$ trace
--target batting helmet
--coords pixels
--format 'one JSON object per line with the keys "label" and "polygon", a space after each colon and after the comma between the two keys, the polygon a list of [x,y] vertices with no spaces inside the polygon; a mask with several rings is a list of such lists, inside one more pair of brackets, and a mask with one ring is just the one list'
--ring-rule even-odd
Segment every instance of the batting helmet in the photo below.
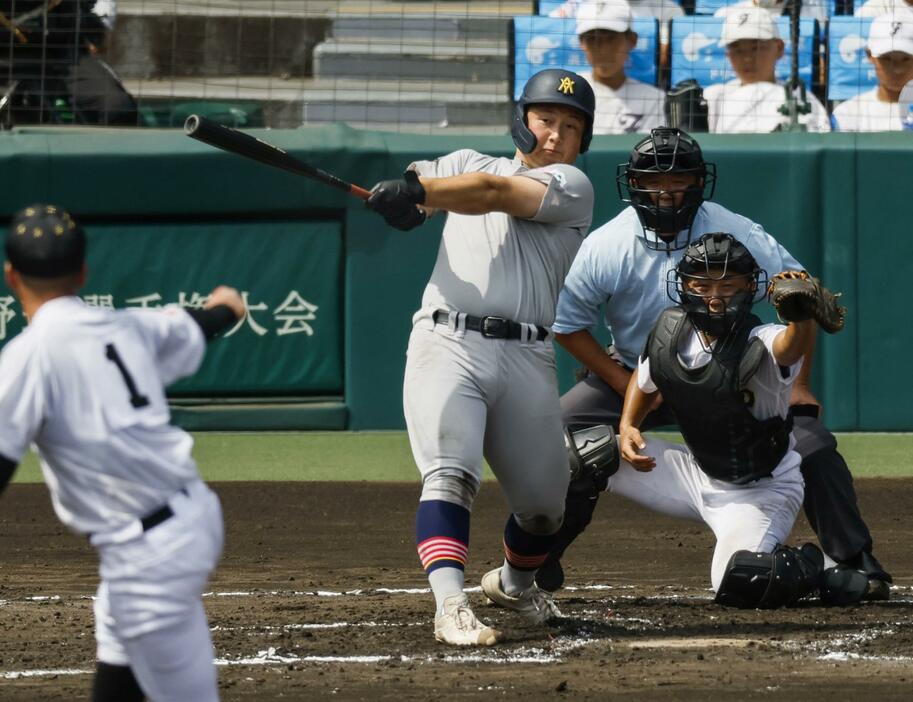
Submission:
{"label": "batting helmet", "polygon": [[[762,296],[766,293],[767,285],[766,273],[762,271],[748,249],[731,235],[726,233],[708,233],[688,246],[675,270],[670,272],[667,282],[667,293],[674,302],[681,304],[696,328],[715,337],[722,337],[746,316],[755,302],[759,289]],[[710,296],[699,294],[688,283],[692,281],[713,281],[746,278],[749,284],[746,290],[732,295],[721,312],[712,312],[709,306]]]}
{"label": "batting helmet", "polygon": [[527,126],[526,117],[528,108],[535,104],[554,104],[567,106],[582,112],[586,119],[586,125],[581,140],[579,153],[586,153],[592,139],[595,108],[595,96],[592,88],[585,78],[571,71],[560,69],[546,69],[535,74],[527,82],[515,108],[511,132],[514,143],[521,152],[527,154],[535,150],[537,142],[536,137]]}
{"label": "batting helmet", "polygon": [[[648,247],[663,250],[675,250],[683,248],[690,242],[690,235],[678,245],[678,232],[690,228],[701,204],[712,197],[716,178],[715,164],[705,162],[699,144],[688,134],[676,128],[660,127],[652,130],[651,134],[635,145],[627,162],[617,165],[616,182],[620,198],[634,207],[644,229],[644,240]],[[694,175],[698,181],[685,189],[681,203],[676,206],[661,206],[658,199],[663,190],[645,188],[639,182],[639,176],[658,173],[663,174]],[[655,233],[652,238],[646,235],[647,230]]]}
{"label": "batting helmet", "polygon": [[14,269],[24,275],[39,278],[55,278],[78,272],[82,267],[85,259],[86,239],[84,231],[67,212],[53,205],[34,204],[20,210],[13,217],[5,244],[6,257]]}

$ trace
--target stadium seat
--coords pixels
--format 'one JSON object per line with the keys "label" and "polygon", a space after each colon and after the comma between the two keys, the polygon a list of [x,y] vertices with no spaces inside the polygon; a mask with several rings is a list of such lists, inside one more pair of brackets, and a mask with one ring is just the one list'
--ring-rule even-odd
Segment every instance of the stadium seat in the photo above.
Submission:
{"label": "stadium seat", "polygon": [[[712,15],[722,7],[734,4],[741,0],[695,0],[695,15]],[[835,16],[838,12],[838,0],[828,0],[828,12],[830,16]],[[845,0],[839,0],[845,6]],[[852,9],[852,3],[848,6]]]}
{"label": "stadium seat", "polygon": [[829,23],[827,46],[828,61],[827,74],[827,100],[832,101],[842,101],[853,97],[860,93],[876,87],[877,81],[873,65],[868,60],[865,53],[866,39],[872,19],[868,18],[842,17],[834,17]]}
{"label": "stadium seat", "polygon": [[[549,68],[562,68],[586,73],[590,67],[576,37],[576,20],[524,15],[514,17],[514,100],[518,99],[527,80],[538,71]],[[638,35],[637,45],[630,55],[625,68],[628,76],[645,83],[657,85],[658,22],[651,18],[634,18],[633,29]]]}
{"label": "stadium seat", "polygon": [[[671,44],[671,85],[690,78],[696,79],[702,86],[725,82],[735,77],[726,56],[725,49],[719,45],[723,22],[721,18],[692,16],[677,18],[672,21]],[[800,23],[799,74],[808,87],[812,85],[812,80],[816,73],[812,68],[818,63],[816,54],[818,31],[817,22],[811,19],[802,19]],[[778,29],[786,44],[784,55],[777,63],[776,76],[779,81],[787,80],[790,73],[791,50],[790,42],[786,39],[789,35],[789,17],[781,17],[778,21]]]}

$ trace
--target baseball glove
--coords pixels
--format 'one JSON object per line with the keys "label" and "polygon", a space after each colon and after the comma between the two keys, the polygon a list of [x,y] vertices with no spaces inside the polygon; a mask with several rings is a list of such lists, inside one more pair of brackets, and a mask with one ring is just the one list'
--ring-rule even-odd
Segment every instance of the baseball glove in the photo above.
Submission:
{"label": "baseball glove", "polygon": [[770,300],[782,322],[797,322],[815,319],[821,328],[828,333],[835,333],[843,329],[845,322],[846,308],[838,304],[839,293],[835,294],[821,284],[817,278],[811,277],[806,271],[786,271],[772,277],[769,289]]}

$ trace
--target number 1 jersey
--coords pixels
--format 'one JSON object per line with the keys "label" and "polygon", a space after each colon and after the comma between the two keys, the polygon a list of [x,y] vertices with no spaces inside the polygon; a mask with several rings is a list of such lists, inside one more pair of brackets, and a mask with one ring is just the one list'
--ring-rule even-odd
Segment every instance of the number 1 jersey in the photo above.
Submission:
{"label": "number 1 jersey", "polygon": [[62,522],[79,534],[110,530],[157,509],[186,484],[200,477],[191,455],[193,440],[185,431],[171,425],[164,386],[195,372],[203,360],[206,343],[200,326],[181,308],[111,310],[88,306],[78,297],[61,297],[43,304],[20,335],[8,343],[0,356],[0,454],[17,462],[34,441],[55,510]]}

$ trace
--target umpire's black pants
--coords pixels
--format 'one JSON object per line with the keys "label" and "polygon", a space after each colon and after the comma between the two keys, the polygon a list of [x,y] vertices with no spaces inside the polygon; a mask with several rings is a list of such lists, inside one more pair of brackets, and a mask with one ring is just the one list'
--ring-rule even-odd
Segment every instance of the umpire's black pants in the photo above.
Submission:
{"label": "umpire's black pants", "polygon": [[[890,581],[890,577],[871,556],[872,540],[870,533],[859,511],[852,476],[842,456],[838,453],[836,439],[816,417],[812,407],[794,408],[794,434],[797,443],[795,448],[802,458],[801,470],[805,481],[804,507],[807,517],[825,552],[836,561],[864,570],[871,575]],[[590,373],[561,398],[564,422],[573,431],[599,424],[612,425],[617,432],[624,399],[595,374]],[[540,586],[553,590],[557,579],[563,580],[562,576],[555,574],[556,566],[566,549],[590,522],[599,494],[607,485],[594,485],[591,478],[571,484],[566,503],[565,520],[554,547],[541,571]],[[645,430],[677,424],[668,406],[662,405],[648,415],[640,427]]]}

